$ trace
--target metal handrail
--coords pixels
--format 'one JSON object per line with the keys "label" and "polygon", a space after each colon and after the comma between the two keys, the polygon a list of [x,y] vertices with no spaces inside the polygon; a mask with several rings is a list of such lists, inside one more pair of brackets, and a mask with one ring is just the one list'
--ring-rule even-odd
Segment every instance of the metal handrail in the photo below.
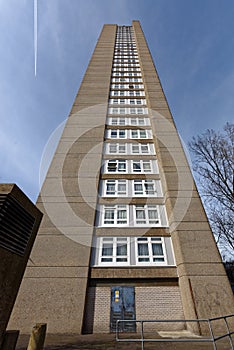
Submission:
{"label": "metal handrail", "polygon": [[[121,342],[141,342],[142,346],[142,350],[144,350],[144,344],[147,342],[204,342],[208,342],[213,343],[213,350],[217,350],[216,341],[229,337],[230,349],[234,350],[234,346],[232,338],[232,335],[234,335],[234,331],[231,331],[228,324],[227,319],[234,318],[234,314],[231,315],[227,315],[213,318],[206,319],[202,319],[176,320],[117,320],[116,325],[116,341]],[[145,322],[146,323],[201,323],[207,323],[210,333],[210,337],[190,338],[181,338],[177,339],[167,338],[145,338],[144,327]],[[119,332],[120,334],[119,327],[120,323],[124,323],[125,322],[132,322],[136,324],[140,323],[141,327],[140,328],[140,338],[119,338]],[[219,336],[215,336],[214,331],[212,323],[219,320],[224,320],[225,325],[227,330],[227,332]]]}

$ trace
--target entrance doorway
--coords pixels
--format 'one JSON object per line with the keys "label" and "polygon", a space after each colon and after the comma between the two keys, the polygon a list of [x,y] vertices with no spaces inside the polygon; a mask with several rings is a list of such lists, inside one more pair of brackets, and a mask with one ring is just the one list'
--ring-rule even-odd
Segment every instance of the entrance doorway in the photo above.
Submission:
{"label": "entrance doorway", "polygon": [[119,325],[119,332],[136,332],[136,326],[135,322],[131,322],[131,320],[135,320],[135,291],[134,287],[126,287],[120,286],[122,287],[111,287],[111,304],[110,327],[110,331],[115,333],[116,329],[116,324],[117,320],[129,320],[129,322],[121,322]]}

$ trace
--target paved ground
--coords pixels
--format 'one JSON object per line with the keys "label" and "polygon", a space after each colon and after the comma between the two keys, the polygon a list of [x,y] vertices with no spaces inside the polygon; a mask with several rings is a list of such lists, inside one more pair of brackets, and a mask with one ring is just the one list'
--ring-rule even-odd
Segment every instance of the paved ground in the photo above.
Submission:
{"label": "paved ground", "polygon": [[[117,343],[115,339],[115,335],[111,334],[93,334],[91,335],[84,335],[80,336],[74,335],[47,335],[44,350],[141,350],[141,344],[131,343]],[[147,343],[145,346],[145,350],[210,350],[214,349],[212,343]],[[18,341],[16,349],[19,350],[26,350],[29,338],[29,336],[21,335]],[[217,350],[230,350],[231,348],[229,343],[227,339],[227,341],[217,342]]]}

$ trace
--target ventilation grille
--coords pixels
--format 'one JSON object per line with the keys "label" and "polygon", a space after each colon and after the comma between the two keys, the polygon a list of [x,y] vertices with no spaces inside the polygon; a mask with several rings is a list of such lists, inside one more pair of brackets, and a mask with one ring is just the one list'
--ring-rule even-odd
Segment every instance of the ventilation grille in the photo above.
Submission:
{"label": "ventilation grille", "polygon": [[31,235],[35,220],[21,205],[17,200],[9,195],[0,195],[0,247],[4,248],[12,252],[22,256],[25,252],[29,240]]}

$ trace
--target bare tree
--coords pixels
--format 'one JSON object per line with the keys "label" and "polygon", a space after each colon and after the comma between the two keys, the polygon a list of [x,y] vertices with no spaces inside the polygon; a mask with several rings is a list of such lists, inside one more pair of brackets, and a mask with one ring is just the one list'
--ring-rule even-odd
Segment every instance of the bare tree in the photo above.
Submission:
{"label": "bare tree", "polygon": [[193,138],[189,144],[189,148],[193,155],[193,166],[201,194],[213,232],[217,240],[223,259],[226,256],[234,258],[234,124],[230,123],[226,123],[223,133],[208,129],[205,133]]}

